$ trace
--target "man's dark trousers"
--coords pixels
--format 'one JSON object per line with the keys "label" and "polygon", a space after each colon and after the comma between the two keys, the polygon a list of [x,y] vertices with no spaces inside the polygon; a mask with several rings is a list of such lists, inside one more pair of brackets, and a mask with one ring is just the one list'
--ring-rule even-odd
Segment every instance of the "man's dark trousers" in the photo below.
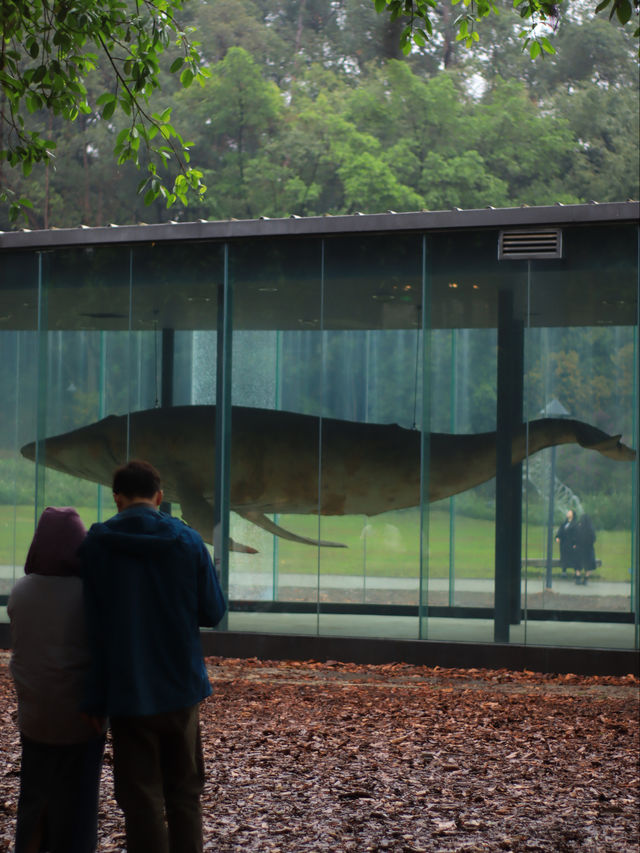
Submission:
{"label": "man's dark trousers", "polygon": [[204,780],[204,767],[199,726],[199,705],[158,715],[111,718],[114,760],[114,783],[116,800],[124,812],[128,853],[202,853],[203,847],[201,806],[200,801]]}

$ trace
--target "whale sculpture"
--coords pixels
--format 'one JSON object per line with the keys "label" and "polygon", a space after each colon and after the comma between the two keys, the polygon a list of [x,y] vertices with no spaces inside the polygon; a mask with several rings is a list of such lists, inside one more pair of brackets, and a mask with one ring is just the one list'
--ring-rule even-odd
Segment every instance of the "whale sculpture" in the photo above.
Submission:
{"label": "whale sculpture", "polygon": [[[230,507],[234,512],[273,534],[299,543],[339,547],[340,543],[313,540],[287,531],[265,516],[273,513],[338,515],[357,514],[371,515],[419,505],[421,432],[394,425],[360,423],[281,411],[235,406],[232,411]],[[180,503],[183,518],[208,541],[212,542],[215,469],[215,406],[185,406],[141,411],[121,416],[109,416],[95,423],[39,442],[39,457],[47,467],[110,487],[114,468],[131,458],[145,458],[160,470],[166,500]],[[429,501],[436,501],[462,492],[496,476],[496,441],[494,432],[464,435],[429,433]],[[549,446],[573,442],[618,461],[633,461],[636,451],[592,425],[575,420],[546,418],[524,425],[512,439],[512,464]],[[21,453],[33,461],[36,457],[36,442],[23,446]]]}

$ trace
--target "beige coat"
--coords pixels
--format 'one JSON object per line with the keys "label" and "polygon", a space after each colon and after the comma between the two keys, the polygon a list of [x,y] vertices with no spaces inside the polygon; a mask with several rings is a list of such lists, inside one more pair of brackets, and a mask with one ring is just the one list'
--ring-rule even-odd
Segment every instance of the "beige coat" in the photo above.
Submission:
{"label": "beige coat", "polygon": [[88,740],[96,734],[79,711],[84,679],[89,663],[89,655],[85,633],[82,582],[80,578],[30,574],[18,580],[11,593],[7,608],[11,623],[12,653],[10,667],[18,698],[18,725],[21,733],[38,742],[54,744],[70,744]]}

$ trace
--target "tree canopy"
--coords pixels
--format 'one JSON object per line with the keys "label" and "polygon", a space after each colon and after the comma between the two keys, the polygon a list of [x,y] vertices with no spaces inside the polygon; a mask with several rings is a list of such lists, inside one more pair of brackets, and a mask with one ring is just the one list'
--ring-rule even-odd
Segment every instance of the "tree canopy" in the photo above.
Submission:
{"label": "tree canopy", "polygon": [[[456,4],[395,3],[355,0],[214,0],[197,3],[176,0],[58,0],[4,0],[0,62],[0,192],[15,216],[24,201],[29,227],[163,219],[172,204],[172,218],[182,218],[188,200],[190,218],[302,215],[382,210],[612,200],[637,196],[637,62],[631,34],[575,0],[566,15],[555,19],[555,54],[541,47],[538,62],[523,54],[521,17],[512,15],[512,0],[494,0],[501,15],[489,14],[482,19],[483,36],[470,52]],[[428,41],[418,34],[427,14],[433,20]],[[471,1],[463,14],[480,16],[481,7]],[[530,38],[552,37],[544,26]],[[10,219],[0,210],[0,228]]]}
{"label": "tree canopy", "polygon": [[[186,199],[188,188],[204,191],[199,171],[189,167],[189,147],[170,122],[170,106],[160,112],[148,111],[150,96],[159,86],[161,55],[172,48],[176,54],[169,69],[185,88],[206,76],[196,42],[192,41],[189,32],[181,28],[174,15],[183,9],[183,0],[136,0],[135,5],[116,0],[2,0],[2,39],[0,55],[0,165],[21,166],[24,176],[29,174],[34,164],[52,158],[55,141],[28,127],[25,116],[43,109],[70,122],[95,112],[107,123],[119,107],[129,119],[115,140],[114,153],[119,165],[130,160],[141,167],[145,153],[147,176],[138,189],[146,191],[148,202],[161,193],[169,202]],[[157,167],[173,160],[180,166],[172,190],[167,189]],[[86,79],[99,70],[103,75],[102,91],[90,95]],[[10,197],[6,187],[0,183],[4,201]]]}

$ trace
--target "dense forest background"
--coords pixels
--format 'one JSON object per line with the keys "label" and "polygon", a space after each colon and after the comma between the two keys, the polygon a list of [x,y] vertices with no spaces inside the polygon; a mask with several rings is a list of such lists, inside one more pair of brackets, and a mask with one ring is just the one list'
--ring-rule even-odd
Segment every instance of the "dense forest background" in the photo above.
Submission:
{"label": "dense forest background", "polygon": [[[192,163],[203,170],[208,191],[201,203],[169,210],[159,201],[146,208],[136,189],[142,176],[133,166],[116,167],[111,153],[122,125],[94,114],[80,116],[73,124],[46,113],[31,115],[34,128],[57,143],[53,166],[35,168],[28,178],[8,169],[3,177],[19,195],[28,195],[35,204],[26,224],[32,228],[180,220],[299,216],[364,212],[612,201],[638,197],[638,78],[634,39],[604,18],[594,18],[590,6],[573,3],[560,22],[553,40],[558,52],[533,61],[521,49],[518,20],[504,1],[505,14],[483,21],[480,44],[470,51],[456,41],[452,23],[455,8],[443,3],[437,35],[425,49],[404,58],[399,47],[400,24],[376,13],[370,0],[194,0],[185,7],[212,73],[205,85],[182,90],[167,72],[152,109],[172,108],[172,122],[192,144]],[[11,228],[6,210],[0,211],[0,228]],[[107,68],[104,78],[87,82],[103,92]]]}

